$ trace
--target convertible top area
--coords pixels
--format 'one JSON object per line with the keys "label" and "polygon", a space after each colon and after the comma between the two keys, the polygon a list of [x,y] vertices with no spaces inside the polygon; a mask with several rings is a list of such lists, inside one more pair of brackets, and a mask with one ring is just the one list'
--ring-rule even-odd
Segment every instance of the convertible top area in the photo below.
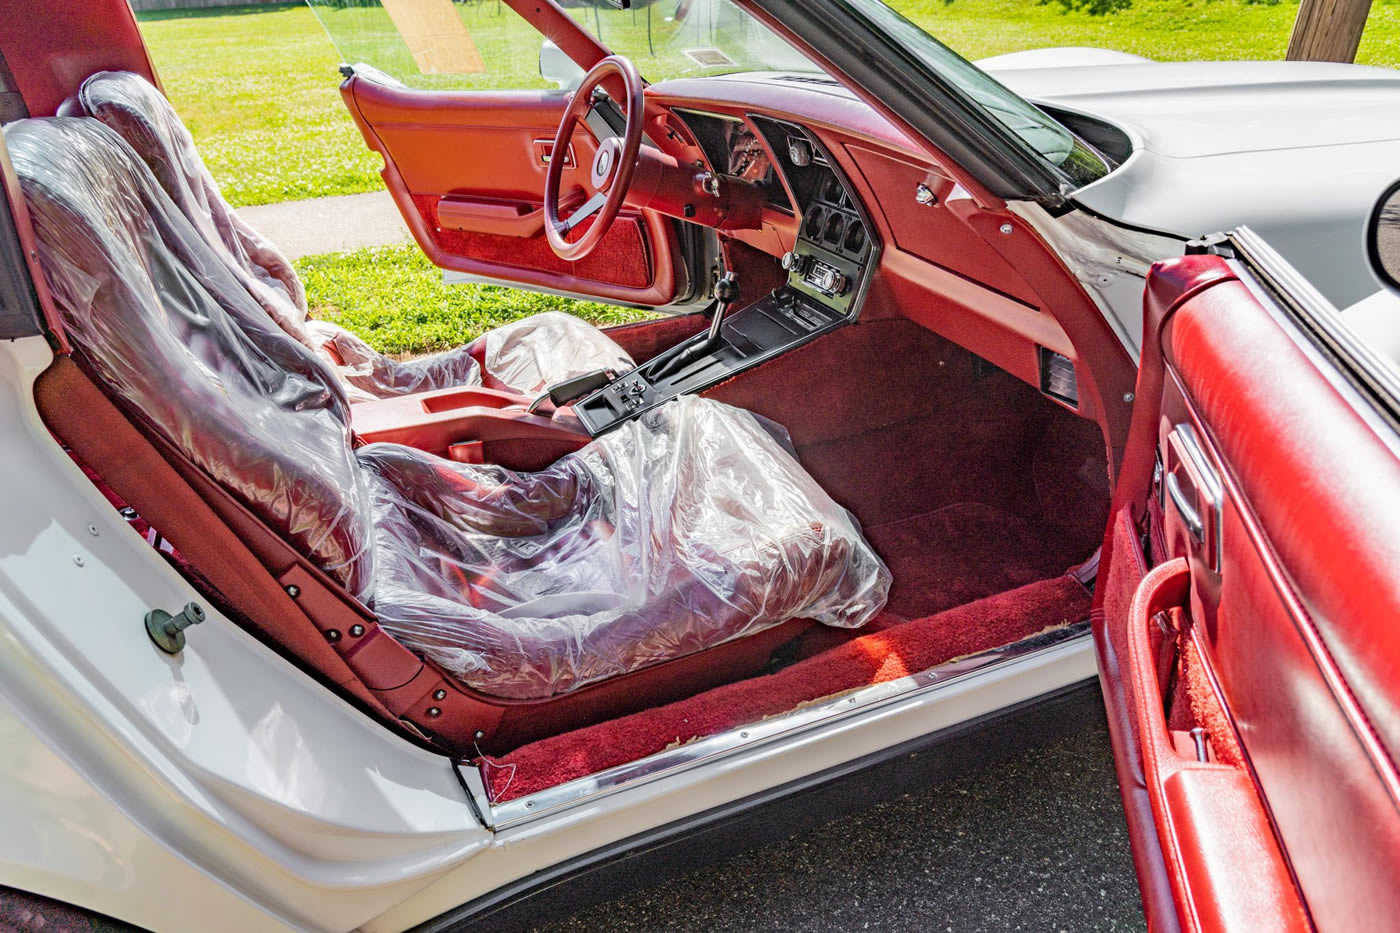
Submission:
{"label": "convertible top area", "polygon": [[[0,430],[12,476],[0,564],[0,731],[15,747],[0,796],[0,883],[156,928],[181,928],[196,907],[218,928],[455,929],[629,860],[634,867],[686,835],[717,849],[770,803],[823,815],[847,775],[881,788],[897,761],[925,780],[1006,748],[1009,723],[1058,734],[1101,684],[1143,901],[1152,929],[1335,928],[1397,913],[1397,637],[1400,380],[1349,323],[1327,300],[1374,285],[1350,250],[1366,195],[1369,266],[1400,292],[1395,185],[1372,201],[1396,134],[1387,103],[1400,84],[1355,68],[1261,63],[1170,65],[1072,49],[1010,56],[979,70],[875,0],[713,0],[679,5],[655,44],[641,19],[611,5],[509,0],[487,11],[436,0],[443,30],[518,13],[526,50],[547,36],[533,88],[487,88],[436,69],[399,81],[391,5],[315,3],[324,23],[364,29],[340,71],[339,94],[418,246],[445,273],[656,310],[650,319],[602,332],[561,311],[534,315],[437,356],[394,360],[310,313],[293,265],[225,202],[151,67],[127,0],[0,1],[4,114],[0,180],[15,225],[4,228]],[[1301,177],[1316,183],[1305,203],[1276,196]],[[1042,100],[1021,99],[989,73],[998,68]],[[1366,147],[1347,172],[1307,172]],[[1336,118],[1317,125],[1288,119],[1298,105]],[[1236,229],[1193,241],[1202,221]]]}

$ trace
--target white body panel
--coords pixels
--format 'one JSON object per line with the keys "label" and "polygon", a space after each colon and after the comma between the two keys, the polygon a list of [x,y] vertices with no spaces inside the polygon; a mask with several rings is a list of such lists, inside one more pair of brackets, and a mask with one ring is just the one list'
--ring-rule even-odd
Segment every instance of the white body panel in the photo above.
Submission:
{"label": "white body panel", "polygon": [[1261,235],[1333,303],[1344,308],[1379,287],[1365,262],[1364,223],[1379,193],[1400,175],[1400,71],[1362,66],[1304,62],[1220,62],[1158,63],[1104,50],[1048,49],[1001,56],[978,63],[1010,88],[1037,102],[1102,118],[1131,135],[1135,151],[1119,169],[1074,193],[1076,202],[1122,223],[1193,237],[1246,225]]}
{"label": "white body panel", "polygon": [[[53,356],[42,338],[0,343],[0,449],[5,450],[7,486],[0,529],[0,698],[16,740],[0,749],[0,883],[17,885],[143,924],[163,917],[166,883],[144,856],[161,848],[191,870],[180,891],[204,929],[350,928],[394,904],[482,847],[490,834],[473,819],[449,762],[401,740],[295,669],[210,606],[111,507],[38,422],[29,387]],[[175,610],[193,598],[209,612],[179,656],[167,656],[149,641],[142,620],[151,607]],[[259,906],[265,916],[251,928],[241,897]]]}

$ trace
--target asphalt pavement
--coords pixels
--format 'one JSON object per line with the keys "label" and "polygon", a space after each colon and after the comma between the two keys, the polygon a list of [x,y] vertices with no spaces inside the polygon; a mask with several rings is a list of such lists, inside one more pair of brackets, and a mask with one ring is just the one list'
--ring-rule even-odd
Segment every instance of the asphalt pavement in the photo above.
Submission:
{"label": "asphalt pavement", "polygon": [[789,839],[744,853],[650,889],[636,891],[539,929],[535,933],[621,933],[625,931],[878,931],[892,933],[962,933],[966,931],[1136,931],[1145,930],[1106,730],[1098,725],[1074,737],[966,774],[962,778],[893,800]]}

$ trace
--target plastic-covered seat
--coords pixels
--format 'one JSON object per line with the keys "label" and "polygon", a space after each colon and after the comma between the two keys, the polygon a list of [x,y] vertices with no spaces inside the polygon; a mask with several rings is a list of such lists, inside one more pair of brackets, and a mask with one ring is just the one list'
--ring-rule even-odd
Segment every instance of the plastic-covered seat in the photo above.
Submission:
{"label": "plastic-covered seat", "polygon": [[395,396],[436,389],[484,384],[532,396],[565,379],[601,369],[625,372],[635,365],[627,353],[598,329],[564,312],[544,312],[489,331],[470,345],[409,361],[396,361],[377,352],[358,336],[333,323],[309,318],[304,288],[295,271],[276,246],[253,230],[225,201],[193,143],[192,137],[163,94],[143,77],[129,72],[100,72],[84,81],[77,98],[84,111],[117,131],[145,161],[172,200],[280,328],[331,362],[354,400]]}
{"label": "plastic-covered seat", "polygon": [[538,700],[745,636],[793,618],[811,618],[834,626],[859,627],[883,606],[891,577],[853,523],[752,414],[695,396],[664,406],[534,474],[459,463],[393,444],[352,447],[347,394],[328,364],[282,331],[170,200],[142,160],[109,128],[88,118],[43,118],[9,124],[4,132],[37,233],[40,261],[69,336],[96,377],[120,404],[374,612],[384,630],[478,691],[506,698]]}

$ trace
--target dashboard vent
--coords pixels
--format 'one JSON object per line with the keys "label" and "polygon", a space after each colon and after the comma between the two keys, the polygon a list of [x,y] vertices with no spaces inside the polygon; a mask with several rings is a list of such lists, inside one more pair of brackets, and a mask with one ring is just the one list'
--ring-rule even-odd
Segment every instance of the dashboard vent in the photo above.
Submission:
{"label": "dashboard vent", "polygon": [[793,83],[819,84],[829,86],[839,86],[839,82],[829,76],[812,74],[783,74],[776,76],[776,79]]}
{"label": "dashboard vent", "polygon": [[1042,392],[1074,408],[1078,408],[1078,398],[1077,381],[1074,363],[1068,357],[1043,347],[1039,347],[1040,388]]}

